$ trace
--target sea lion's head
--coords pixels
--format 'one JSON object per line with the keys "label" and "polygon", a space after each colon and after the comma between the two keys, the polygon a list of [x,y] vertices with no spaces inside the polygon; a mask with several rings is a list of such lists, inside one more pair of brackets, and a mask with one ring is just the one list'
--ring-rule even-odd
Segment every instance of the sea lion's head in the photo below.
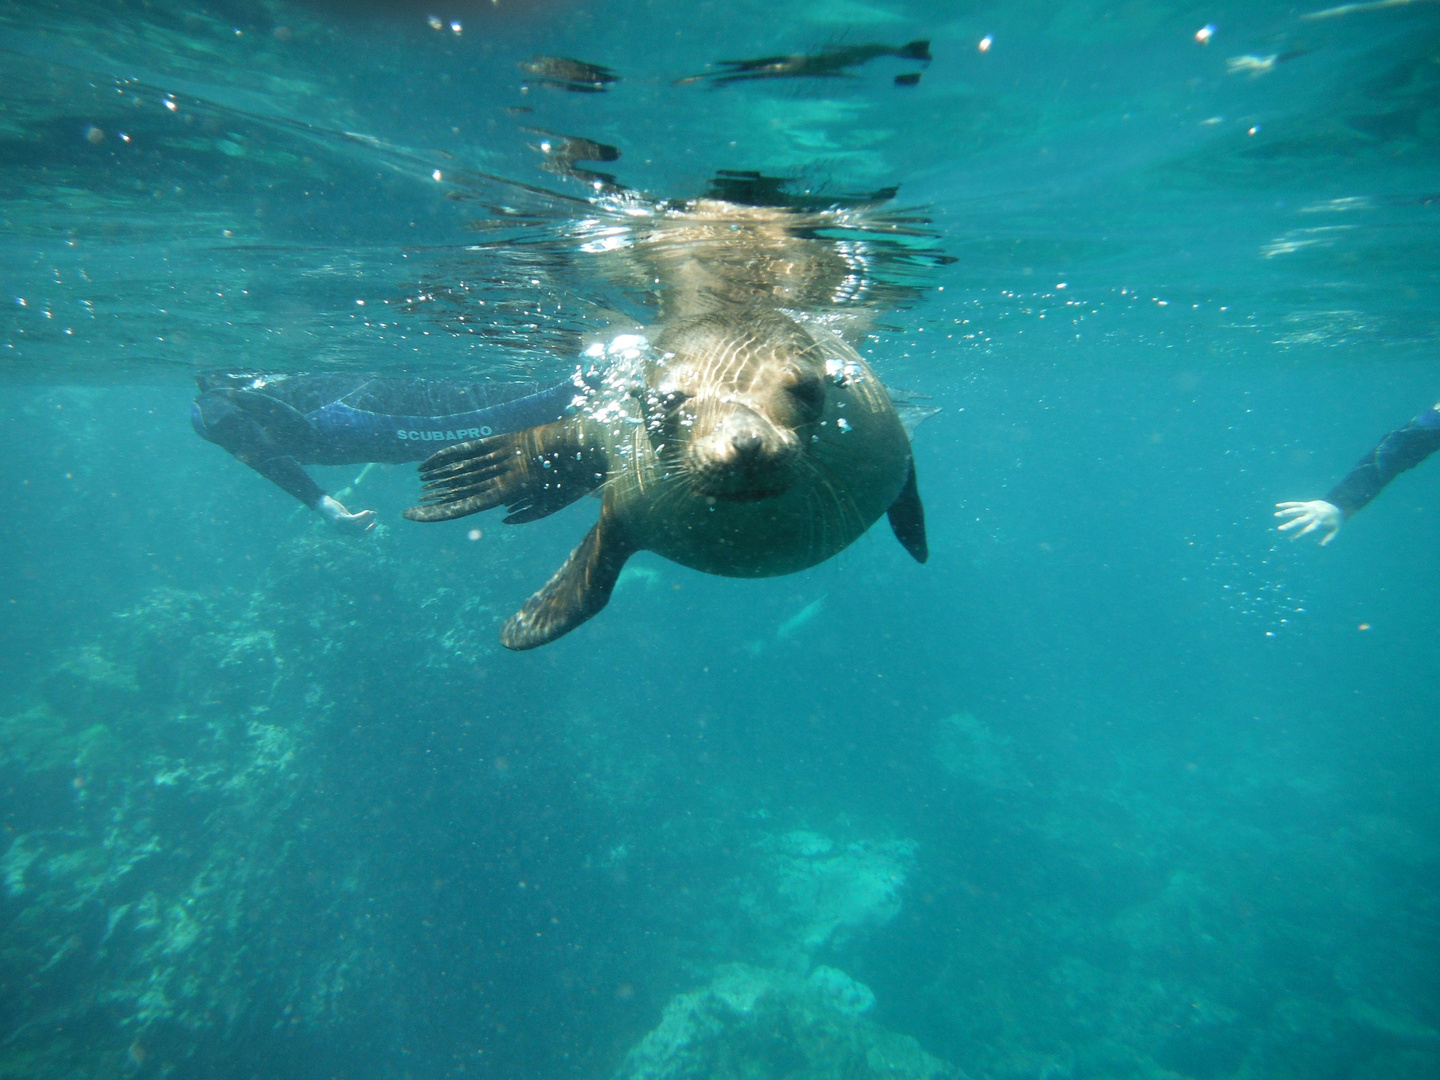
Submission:
{"label": "sea lion's head", "polygon": [[753,310],[724,316],[709,316],[667,332],[656,344],[670,356],[651,370],[647,414],[652,444],[683,473],[695,493],[718,500],[754,501],[784,494],[803,470],[806,444],[822,417],[826,399],[824,355],[811,336],[797,322],[775,312]]}

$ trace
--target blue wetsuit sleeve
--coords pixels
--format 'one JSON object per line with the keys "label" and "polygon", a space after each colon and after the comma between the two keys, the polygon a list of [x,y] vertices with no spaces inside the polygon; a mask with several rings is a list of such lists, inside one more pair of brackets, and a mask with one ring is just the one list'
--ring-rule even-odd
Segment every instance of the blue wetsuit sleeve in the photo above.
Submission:
{"label": "blue wetsuit sleeve", "polygon": [[239,459],[313,510],[326,493],[293,457],[281,453],[254,460]]}
{"label": "blue wetsuit sleeve", "polygon": [[1440,448],[1440,404],[1411,420],[1405,427],[1387,434],[1324,498],[1340,509],[1347,518],[1362,509],[1397,475],[1419,464]]}
{"label": "blue wetsuit sleeve", "polygon": [[[304,415],[311,439],[303,460],[316,464],[336,464],[362,461],[401,462],[421,460],[447,444],[541,426],[564,418],[578,397],[589,391],[587,383],[570,379],[526,395],[527,384],[495,386],[376,378],[363,387]],[[427,406],[426,413],[410,414],[404,409]],[[467,408],[488,400],[494,402]]]}
{"label": "blue wetsuit sleeve", "polygon": [[550,423],[563,418],[581,390],[573,380],[567,380],[545,390],[496,405],[487,410],[487,421],[497,433],[520,431]]}
{"label": "blue wetsuit sleeve", "polygon": [[325,494],[294,457],[281,448],[271,434],[244,409],[237,404],[233,394],[222,388],[201,393],[192,405],[191,413],[192,425],[200,436],[223,447],[237,459],[287,492],[312,509]]}

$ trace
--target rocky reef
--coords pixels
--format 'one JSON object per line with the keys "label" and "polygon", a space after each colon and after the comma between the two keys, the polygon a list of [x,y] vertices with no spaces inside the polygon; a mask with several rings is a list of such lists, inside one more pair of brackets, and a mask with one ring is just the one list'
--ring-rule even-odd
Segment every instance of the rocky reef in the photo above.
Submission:
{"label": "rocky reef", "polygon": [[857,840],[841,844],[816,832],[802,829],[779,834],[765,834],[753,844],[756,858],[753,870],[737,884],[735,912],[750,921],[761,951],[775,959],[807,958],[828,944],[840,945],[860,930],[884,925],[900,911],[900,893],[915,855],[915,843],[903,840],[873,841]]}
{"label": "rocky reef", "polygon": [[[608,1075],[624,1052],[596,1034],[662,1020],[625,1058],[624,1075],[699,1075],[721,1063],[757,1078],[790,1060],[817,1076],[949,1077],[954,1072],[873,1020],[875,992],[840,969],[845,956],[896,917],[917,847],[909,840],[866,838],[854,825],[777,827],[766,815],[736,815],[726,792],[657,819],[669,776],[683,773],[680,752],[660,753],[593,701],[562,707],[548,724],[530,722],[523,683],[509,697],[486,677],[497,658],[493,624],[504,612],[470,581],[396,556],[396,538],[383,530],[359,543],[305,527],[244,587],[207,592],[157,587],[94,634],[60,650],[0,716],[0,779],[7,793],[0,864],[0,1077],[183,1075],[271,1060],[278,1075],[310,1062],[383,1060],[416,1057],[455,1070],[457,1041],[475,1043],[474,1061],[587,1060],[590,1075]],[[390,987],[398,977],[417,1001],[429,993],[454,1004],[427,1017],[397,1006]],[[553,1014],[579,1018],[573,1034],[525,1023],[542,997]],[[671,927],[662,945],[646,932],[649,924]],[[702,985],[665,1003],[665,988]],[[503,572],[504,548],[481,554]]]}
{"label": "rocky reef", "polygon": [[817,954],[837,955],[866,931],[878,931],[901,911],[901,894],[917,845],[903,840],[838,842],[812,829],[762,833],[753,839],[739,873],[718,892],[713,922],[730,921],[728,932],[716,936],[730,951],[753,956],[768,966],[739,962],[720,962],[704,987],[674,996],[664,1008],[659,1024],[627,1053],[616,1080],[698,1080],[714,1076],[744,1080],[895,1078],[899,1080],[938,1080],[960,1076],[958,1069],[929,1055],[913,1038],[889,1030],[868,1018],[877,1000],[872,989],[835,966],[814,963]]}
{"label": "rocky reef", "polygon": [[615,1080],[779,1080],[802,1077],[806,1080],[954,1080],[961,1074],[953,1067],[927,1054],[913,1038],[887,1031],[862,1016],[874,999],[869,989],[832,968],[817,967],[808,978],[776,970],[735,964],[723,966],[705,987],[677,996],[667,1005],[659,1024],[627,1054]]}
{"label": "rocky reef", "polygon": [[1416,952],[1409,958],[1353,931],[1375,919],[1384,878],[1411,883],[1436,865],[1440,852],[1389,814],[1360,814],[1341,827],[1316,829],[1335,781],[1258,749],[1225,761],[1171,760],[1137,744],[1085,770],[1044,761],[984,720],[964,711],[945,716],[933,726],[933,752],[944,779],[933,791],[937,815],[952,822],[947,844],[929,840],[937,885],[896,947],[907,954],[919,985],[905,1003],[932,1015],[915,1033],[961,1061],[968,1071],[1000,1080],[1097,1077],[1137,1080],[1196,1078],[1423,1077],[1440,1068],[1440,1031],[1422,1003],[1399,989],[1429,982],[1418,966],[1427,932],[1424,920],[1394,920],[1383,933],[1390,942],[1409,938]]}
{"label": "rocky reef", "polygon": [[[384,529],[360,545],[311,527],[284,545],[248,588],[208,594],[162,587],[113,617],[104,634],[61,651],[0,719],[0,782],[6,795],[0,867],[0,1076],[115,1075],[233,1052],[258,1032],[292,1031],[304,1041],[338,1029],[387,1030],[396,1014],[377,1007],[373,992],[395,962],[377,908],[396,897],[398,869],[386,828],[366,827],[377,805],[394,805],[374,774],[423,753],[399,724],[422,683],[443,700],[452,665],[473,680],[475,652],[492,635],[477,597],[403,576]],[[409,675],[385,678],[401,654]],[[354,760],[336,750],[348,740],[360,749]]]}
{"label": "rocky reef", "polygon": [[[326,1023],[344,1012],[345,990],[371,967],[370,941],[357,891],[367,856],[340,852],[313,835],[319,816],[307,799],[317,778],[315,735],[330,723],[332,699],[297,655],[293,621],[265,601],[275,586],[267,579],[253,595],[210,597],[164,588],[115,618],[111,634],[59,656],[23,708],[0,718],[0,773],[11,797],[1,869],[5,945],[0,957],[7,1022],[5,1067],[33,1076],[66,1075],[80,1063],[95,1076],[135,1070],[151,1058],[187,1057],[207,1041],[282,1022]],[[322,876],[341,888],[314,891],[306,918],[297,918],[294,882]],[[333,619],[312,619],[312,649],[340,630]],[[256,997],[270,1002],[265,1018],[256,1014]]]}

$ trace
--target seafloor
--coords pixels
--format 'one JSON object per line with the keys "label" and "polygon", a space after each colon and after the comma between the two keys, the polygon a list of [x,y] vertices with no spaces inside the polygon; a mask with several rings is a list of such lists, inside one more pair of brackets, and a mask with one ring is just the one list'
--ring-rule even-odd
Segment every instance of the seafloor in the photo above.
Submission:
{"label": "seafloor", "polygon": [[[245,590],[210,593],[164,588],[108,618],[103,633],[48,657],[32,685],[13,688],[0,729],[5,816],[2,1076],[31,1077],[284,1073],[296,1060],[341,1075],[513,1074],[528,1056],[536,1072],[640,1078],[1237,1077],[1428,1077],[1440,1066],[1438,1041],[1365,955],[1348,963],[1336,922],[1376,917],[1375,879],[1357,853],[1379,842],[1402,875],[1434,865],[1435,852],[1395,819],[1375,814],[1333,830],[1261,829],[1226,814],[1292,798],[1257,774],[1220,776],[1180,793],[1144,777],[1140,758],[1095,783],[1038,783],[1012,742],[968,711],[934,716],[928,756],[907,770],[935,813],[966,825],[948,851],[858,817],[755,802],[741,780],[720,778],[693,740],[668,739],[643,718],[575,709],[538,724],[487,675],[497,611],[480,596],[432,586],[392,529],[358,543],[306,522]],[[900,1030],[947,1032],[948,1065]]]}

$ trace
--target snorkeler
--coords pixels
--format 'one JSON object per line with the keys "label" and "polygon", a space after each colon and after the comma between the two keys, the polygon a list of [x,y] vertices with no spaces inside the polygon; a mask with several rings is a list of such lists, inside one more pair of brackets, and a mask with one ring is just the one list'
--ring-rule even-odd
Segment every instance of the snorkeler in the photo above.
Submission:
{"label": "snorkeler", "polygon": [[206,374],[196,377],[200,392],[191,406],[191,421],[198,435],[227,449],[233,456],[298,499],[338,528],[362,533],[374,525],[374,510],[353,513],[319,487],[302,466],[420,461],[446,445],[549,423],[563,417],[587,385],[578,371],[573,378],[548,387],[533,383],[468,383],[340,373],[312,374]]}
{"label": "snorkeler", "polygon": [[1415,418],[1404,427],[1388,434],[1321,500],[1278,502],[1275,516],[1288,519],[1277,527],[1282,531],[1298,530],[1291,539],[1320,531],[1319,544],[1326,545],[1337,535],[1343,523],[1375,498],[1395,476],[1419,464],[1440,448],[1440,402]]}

